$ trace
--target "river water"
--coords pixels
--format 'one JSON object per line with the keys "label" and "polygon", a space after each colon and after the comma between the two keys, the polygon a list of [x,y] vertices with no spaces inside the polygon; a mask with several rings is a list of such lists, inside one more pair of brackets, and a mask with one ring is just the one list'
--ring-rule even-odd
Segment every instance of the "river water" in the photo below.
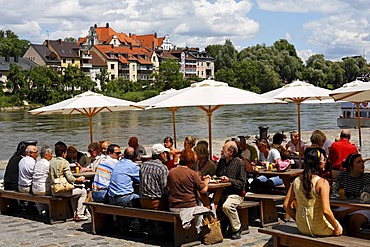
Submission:
{"label": "river water", "polygon": [[[1,138],[0,153],[0,159],[3,163],[11,157],[20,141],[30,139],[38,139],[38,147],[45,145],[53,146],[57,141],[63,141],[69,145],[74,145],[79,150],[86,151],[89,143],[89,123],[87,117],[80,115],[56,115],[34,116],[23,110],[21,111],[0,111],[0,134]],[[227,138],[239,135],[247,135],[254,136],[259,134],[258,126],[265,125],[269,126],[269,136],[282,131],[286,133],[297,128],[297,105],[291,104],[239,105],[224,106],[215,111],[212,118],[213,153],[218,154],[223,142]],[[97,114],[93,119],[93,129],[94,141],[107,140],[125,147],[130,136],[137,136],[141,145],[145,146],[148,150],[155,143],[162,142],[164,137],[168,135],[173,136],[171,112],[166,109],[156,109],[144,111],[128,111]],[[301,104],[301,128],[303,132],[302,136],[304,141],[309,141],[309,131],[317,129],[335,131],[332,133],[339,133],[339,129],[336,124],[336,120],[340,113],[340,103],[331,103],[329,104]],[[183,107],[176,112],[177,147],[181,148],[185,136],[193,135],[200,139],[208,139],[208,122],[205,112],[195,107]]]}

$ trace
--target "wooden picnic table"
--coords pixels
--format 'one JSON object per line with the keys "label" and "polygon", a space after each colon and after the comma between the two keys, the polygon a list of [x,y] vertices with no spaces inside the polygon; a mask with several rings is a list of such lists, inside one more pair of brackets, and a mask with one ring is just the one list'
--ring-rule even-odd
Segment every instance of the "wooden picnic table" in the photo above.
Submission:
{"label": "wooden picnic table", "polygon": [[359,199],[345,199],[343,200],[330,198],[330,205],[333,206],[341,206],[358,210],[370,210],[370,203],[361,203]]}
{"label": "wooden picnic table", "polygon": [[[225,188],[231,186],[231,182],[227,182],[223,183],[221,182],[217,183],[213,183],[213,182],[208,184],[208,192],[212,192],[214,193],[213,200],[214,206],[216,211],[217,208],[221,197],[222,191]],[[200,195],[200,199],[205,207],[210,208],[210,204],[211,204],[210,200],[208,196],[208,193],[199,193]]]}
{"label": "wooden picnic table", "polygon": [[92,189],[92,184],[94,180],[94,177],[96,172],[81,172],[77,173],[72,173],[74,177],[79,178],[77,177],[84,176],[86,180],[85,183],[84,183],[87,189]]}
{"label": "wooden picnic table", "polygon": [[283,180],[284,185],[287,191],[289,189],[290,185],[294,180],[297,177],[303,173],[303,169],[289,169],[289,170],[281,172],[276,171],[260,170],[254,172],[259,175],[263,175],[267,177],[271,177],[278,176]]}

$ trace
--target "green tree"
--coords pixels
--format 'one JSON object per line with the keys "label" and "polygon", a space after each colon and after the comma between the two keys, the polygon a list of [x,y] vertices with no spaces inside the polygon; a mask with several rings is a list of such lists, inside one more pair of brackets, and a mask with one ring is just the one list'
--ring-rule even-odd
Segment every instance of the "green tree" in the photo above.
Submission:
{"label": "green tree", "polygon": [[237,60],[237,51],[233,45],[231,41],[232,40],[227,39],[215,58],[215,71],[216,71],[223,68],[231,68],[233,65]]}
{"label": "green tree", "polygon": [[24,98],[23,91],[27,91],[24,88],[24,87],[26,83],[25,74],[24,72],[19,65],[11,64],[10,65],[10,69],[7,78],[6,88],[8,89],[10,93],[18,96],[23,99]]}
{"label": "green tree", "polygon": [[180,64],[174,59],[166,59],[160,64],[158,73],[154,74],[156,88],[160,90],[167,90],[172,88],[177,89],[178,89],[182,88],[185,84],[185,82],[183,78],[183,74],[180,71]]}
{"label": "green tree", "polygon": [[216,58],[223,46],[219,44],[215,44],[217,45],[208,45],[205,49],[205,50],[209,56],[214,57],[212,58]]}
{"label": "green tree", "polygon": [[65,36],[64,41],[68,42],[72,42],[76,43],[77,41],[75,38],[71,37],[66,37]]}
{"label": "green tree", "polygon": [[3,56],[9,55],[10,56],[23,56],[23,55],[30,45],[30,42],[27,40],[19,39],[17,35],[13,32],[10,30],[0,30],[0,55]]}

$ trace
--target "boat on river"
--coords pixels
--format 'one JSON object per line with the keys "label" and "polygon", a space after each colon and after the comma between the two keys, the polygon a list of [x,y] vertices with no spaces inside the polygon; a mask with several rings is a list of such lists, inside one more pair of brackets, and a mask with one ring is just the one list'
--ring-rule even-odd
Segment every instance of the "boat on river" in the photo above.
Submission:
{"label": "boat on river", "polygon": [[[339,118],[337,120],[337,126],[340,128],[357,128],[358,126],[358,111],[355,103],[349,102],[342,102],[341,105],[341,114]],[[364,102],[360,104],[360,118],[361,128],[365,128],[370,127],[370,107],[367,102]]]}

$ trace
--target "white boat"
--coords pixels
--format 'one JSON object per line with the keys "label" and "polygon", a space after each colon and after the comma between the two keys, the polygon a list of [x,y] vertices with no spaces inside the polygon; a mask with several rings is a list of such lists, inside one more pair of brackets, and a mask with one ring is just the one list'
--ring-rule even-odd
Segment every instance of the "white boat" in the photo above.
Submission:
{"label": "white boat", "polygon": [[[339,118],[337,120],[337,126],[340,128],[357,128],[358,126],[358,117],[357,119],[358,114],[356,104],[351,102],[342,102],[341,105],[341,114]],[[360,104],[360,118],[361,128],[365,128],[370,127],[370,107],[369,107],[367,102],[364,102]]]}

